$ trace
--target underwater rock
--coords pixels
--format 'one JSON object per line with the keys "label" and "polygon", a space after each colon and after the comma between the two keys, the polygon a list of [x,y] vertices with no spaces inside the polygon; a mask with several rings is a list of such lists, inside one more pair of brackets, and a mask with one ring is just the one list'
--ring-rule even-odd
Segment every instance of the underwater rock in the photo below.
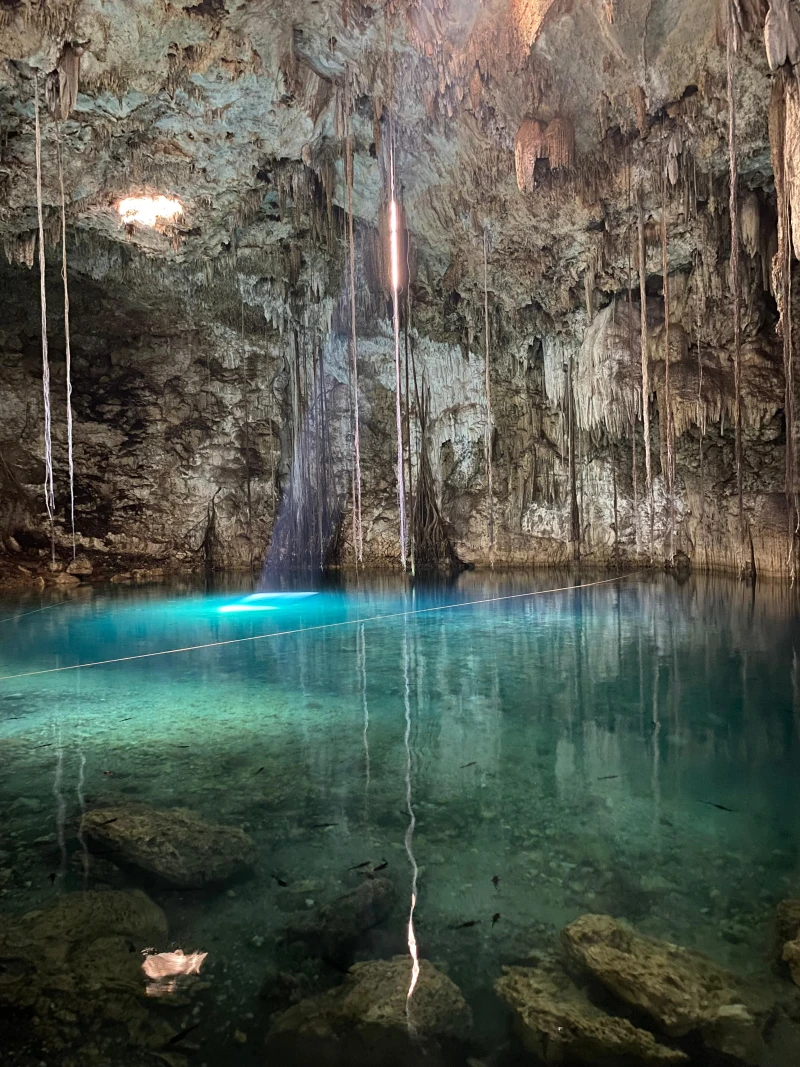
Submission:
{"label": "underwater rock", "polygon": [[309,953],[337,961],[346,960],[361,935],[384,920],[390,911],[395,899],[394,886],[390,880],[383,878],[364,879],[360,886],[303,918],[287,930],[287,940],[302,941]]}
{"label": "underwater rock", "polygon": [[60,1049],[66,1043],[76,1052],[75,1059],[57,1057],[60,1064],[89,1062],[80,1047],[101,1024],[120,1023],[126,1028],[125,1041],[136,1047],[161,1048],[175,1032],[170,1025],[147,1010],[143,1002],[142,948],[167,938],[167,923],[163,911],[141,892],[88,891],[64,895],[53,904],[0,925],[0,1006],[4,1011],[27,1010],[35,1012],[38,1037]]}
{"label": "underwater rock", "polygon": [[495,984],[496,993],[514,1010],[516,1028],[525,1047],[546,1063],[582,1063],[590,1066],[651,1067],[689,1062],[688,1054],[658,1043],[652,1033],[635,1026],[626,1019],[608,1015],[593,1004],[582,990],[577,988],[558,965],[536,967],[505,967],[503,976]]}
{"label": "underwater rock", "polygon": [[800,938],[795,940],[788,942],[783,946],[782,958],[784,962],[788,963],[790,970],[792,979],[796,985],[800,986]]}
{"label": "underwater rock", "polygon": [[774,953],[775,957],[778,961],[790,963],[790,961],[784,954],[784,949],[788,942],[795,942],[800,935],[800,899],[786,899],[777,905],[775,919],[775,930]]}
{"label": "underwater rock", "polygon": [[184,808],[161,811],[144,806],[133,808],[105,808],[89,812],[84,818],[84,831],[90,841],[110,850],[115,858],[174,885],[191,888],[222,883],[249,866],[255,842],[239,828],[209,823]]}
{"label": "underwater rock", "polygon": [[598,980],[612,993],[626,1004],[647,1014],[665,1034],[676,1038],[699,1031],[705,1046],[746,1064],[759,1064],[764,1047],[762,1029],[774,1005],[754,989],[746,988],[743,981],[704,956],[673,944],[637,934],[634,930],[610,916],[587,914],[563,929],[561,938],[569,958]]}
{"label": "underwater rock", "polygon": [[342,985],[325,994],[302,1001],[278,1017],[267,1038],[268,1061],[287,1067],[306,1067],[311,1064],[357,1067],[416,1067],[423,1064],[432,1067],[455,1062],[471,1029],[471,1012],[457,986],[427,961],[421,961],[419,979],[406,1012],[407,994],[411,977],[411,962],[408,956],[399,956],[389,960],[363,962],[351,967]]}

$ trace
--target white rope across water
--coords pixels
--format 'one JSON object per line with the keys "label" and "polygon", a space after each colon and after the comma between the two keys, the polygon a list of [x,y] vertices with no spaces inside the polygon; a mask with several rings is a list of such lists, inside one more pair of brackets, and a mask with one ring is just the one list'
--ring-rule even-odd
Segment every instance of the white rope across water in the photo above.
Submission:
{"label": "white rope across water", "polygon": [[39,253],[41,322],[43,378],[45,477],[44,490],[46,507],[51,533],[51,549],[53,561],[55,559],[54,526],[55,511],[52,454],[49,357],[48,352],[45,274],[46,269],[43,218],[42,191],[41,134],[39,110],[39,89],[38,74],[34,74],[35,150]]}
{"label": "white rope across water", "polygon": [[248,643],[280,637],[389,620],[473,606],[478,606],[563,592],[574,592],[620,582],[635,575],[635,571],[611,578],[576,586],[572,585],[555,588],[434,606],[430,607],[345,620],[306,627],[299,627],[246,637],[227,639],[188,646],[57,667],[0,676],[0,682],[139,660]]}

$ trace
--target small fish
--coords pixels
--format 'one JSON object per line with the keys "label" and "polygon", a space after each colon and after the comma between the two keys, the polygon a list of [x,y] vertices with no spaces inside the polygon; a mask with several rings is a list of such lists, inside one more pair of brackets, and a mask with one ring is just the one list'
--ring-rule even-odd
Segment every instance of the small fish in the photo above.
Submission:
{"label": "small fish", "polygon": [[132,717],[126,717],[119,720],[121,722],[129,721],[134,717],[130,716]]}
{"label": "small fish", "polygon": [[327,828],[334,827],[338,825],[337,823],[316,823],[310,825],[309,829],[322,829]]}
{"label": "small fish", "polygon": [[620,777],[620,775],[606,775],[608,776],[603,776],[596,779],[599,781],[604,781],[609,780],[616,779]]}
{"label": "small fish", "polygon": [[703,801],[699,801],[706,805],[722,811],[732,813],[736,813],[737,809],[733,809],[717,803],[713,802]]}
{"label": "small fish", "polygon": [[50,873],[48,877],[52,884],[56,883],[55,882],[57,877],[56,873],[52,872],[54,873]]}
{"label": "small fish", "polygon": [[458,930],[470,928],[474,927],[480,924],[482,920],[469,920],[457,925],[450,927],[450,929],[454,930]]}
{"label": "small fish", "polygon": [[492,922],[491,923],[492,927],[499,921],[501,917],[501,913],[495,913],[492,918]]}
{"label": "small fish", "polygon": [[35,749],[39,749],[47,747],[52,747],[52,743],[45,743],[35,746],[32,747]]}
{"label": "small fish", "polygon": [[500,882],[499,876],[495,875],[492,879],[492,884],[494,885],[495,889],[499,891],[499,880]]}
{"label": "small fish", "polygon": [[461,766],[463,767],[459,768],[462,769],[466,769],[473,766],[477,765],[477,761],[473,761]]}
{"label": "small fish", "polygon": [[373,868],[373,873],[384,870],[388,867],[388,862],[384,859],[381,864]]}
{"label": "small fish", "polygon": [[202,1025],[198,1022],[185,1028],[168,1040],[167,1046],[171,1046],[176,1044],[185,1038],[190,1033]]}
{"label": "small fish", "polygon": [[256,776],[262,772],[265,768],[262,766],[255,772],[253,776]]}
{"label": "small fish", "polygon": [[103,776],[107,776],[108,777],[113,776],[114,772],[110,770],[106,770],[102,772]]}
{"label": "small fish", "polygon": [[175,747],[182,749],[188,749],[192,747],[189,745],[178,745]]}
{"label": "small fish", "polygon": [[118,817],[113,817],[101,823],[100,826],[105,826],[109,825],[118,821]]}
{"label": "small fish", "polygon": [[284,888],[288,887],[288,882],[280,878],[277,874],[273,873],[271,877],[273,878],[280,887]]}
{"label": "small fish", "polygon": [[348,869],[348,871],[359,870],[370,866],[373,861],[369,860],[361,863],[357,865],[355,865]]}

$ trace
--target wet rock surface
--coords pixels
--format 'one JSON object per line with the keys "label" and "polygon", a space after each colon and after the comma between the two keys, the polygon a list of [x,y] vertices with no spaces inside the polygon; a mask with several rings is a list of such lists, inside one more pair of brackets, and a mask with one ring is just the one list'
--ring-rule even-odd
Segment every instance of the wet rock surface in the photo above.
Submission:
{"label": "wet rock surface", "polygon": [[175,886],[193,888],[220,884],[245,871],[252,857],[254,846],[252,839],[240,829],[207,822],[186,809],[157,810],[144,806],[134,808],[108,807],[89,812],[84,818],[84,831],[95,849],[109,852],[112,858]]}
{"label": "wet rock surface", "polygon": [[418,982],[409,1003],[407,998],[411,977],[411,960],[407,955],[388,960],[360,963],[353,966],[341,986],[321,996],[302,1001],[278,1017],[267,1037],[267,1055],[270,1060],[292,1067],[313,1063],[359,1067],[414,1067],[418,1064],[440,1065],[456,1062],[471,1028],[471,1013],[457,986],[427,961],[421,961]]}
{"label": "wet rock surface", "polygon": [[126,1034],[129,1047],[160,1050],[176,1032],[167,1022],[148,1010],[143,999],[142,950],[167,939],[167,923],[164,913],[141,892],[83,892],[67,894],[49,906],[0,923],[0,1005],[6,1026],[16,1019],[19,1026],[27,1026],[32,1014],[35,1019],[35,1037],[54,1062],[77,1067],[82,1064],[109,1062],[110,1049],[120,1046],[106,1043],[118,1041],[121,1032]]}
{"label": "wet rock surface", "polygon": [[496,993],[513,1009],[516,1029],[526,1049],[546,1063],[575,1063],[597,1067],[662,1067],[689,1063],[689,1056],[682,1050],[671,1048],[657,1041],[653,1034],[632,1024],[629,1020],[610,1015],[595,1006],[583,990],[579,989],[556,963],[535,968],[505,967],[503,976],[495,984]]}
{"label": "wet rock surface", "polygon": [[774,951],[777,962],[784,968],[788,965],[792,978],[796,984],[800,986],[800,899],[788,899],[781,902],[776,909]]}
{"label": "wet rock surface", "polygon": [[[767,1061],[769,1032],[775,1020],[776,1000],[773,990],[752,986],[706,957],[671,943],[640,935],[627,925],[609,916],[586,914],[562,930],[561,941],[569,959],[594,978],[625,1005],[644,1014],[661,1033],[677,1039],[697,1034],[707,1050],[721,1053],[739,1063],[756,1065]],[[798,1054],[800,1047],[797,1034],[793,1034],[788,1057]],[[790,1063],[791,1057],[780,1061]]]}
{"label": "wet rock surface", "polygon": [[385,878],[376,877],[364,880],[359,886],[290,925],[286,933],[287,941],[301,942],[309,953],[340,963],[351,962],[353,948],[361,936],[388,917],[396,896],[392,882]]}

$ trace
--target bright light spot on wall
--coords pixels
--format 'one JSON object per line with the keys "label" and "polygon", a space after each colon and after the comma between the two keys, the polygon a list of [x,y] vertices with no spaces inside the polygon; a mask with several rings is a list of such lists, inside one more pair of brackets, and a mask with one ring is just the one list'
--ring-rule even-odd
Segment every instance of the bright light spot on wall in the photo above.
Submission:
{"label": "bright light spot on wall", "polygon": [[155,227],[158,222],[165,223],[173,222],[183,214],[183,206],[179,200],[162,196],[127,197],[119,202],[117,208],[124,223],[138,223],[145,226]]}

